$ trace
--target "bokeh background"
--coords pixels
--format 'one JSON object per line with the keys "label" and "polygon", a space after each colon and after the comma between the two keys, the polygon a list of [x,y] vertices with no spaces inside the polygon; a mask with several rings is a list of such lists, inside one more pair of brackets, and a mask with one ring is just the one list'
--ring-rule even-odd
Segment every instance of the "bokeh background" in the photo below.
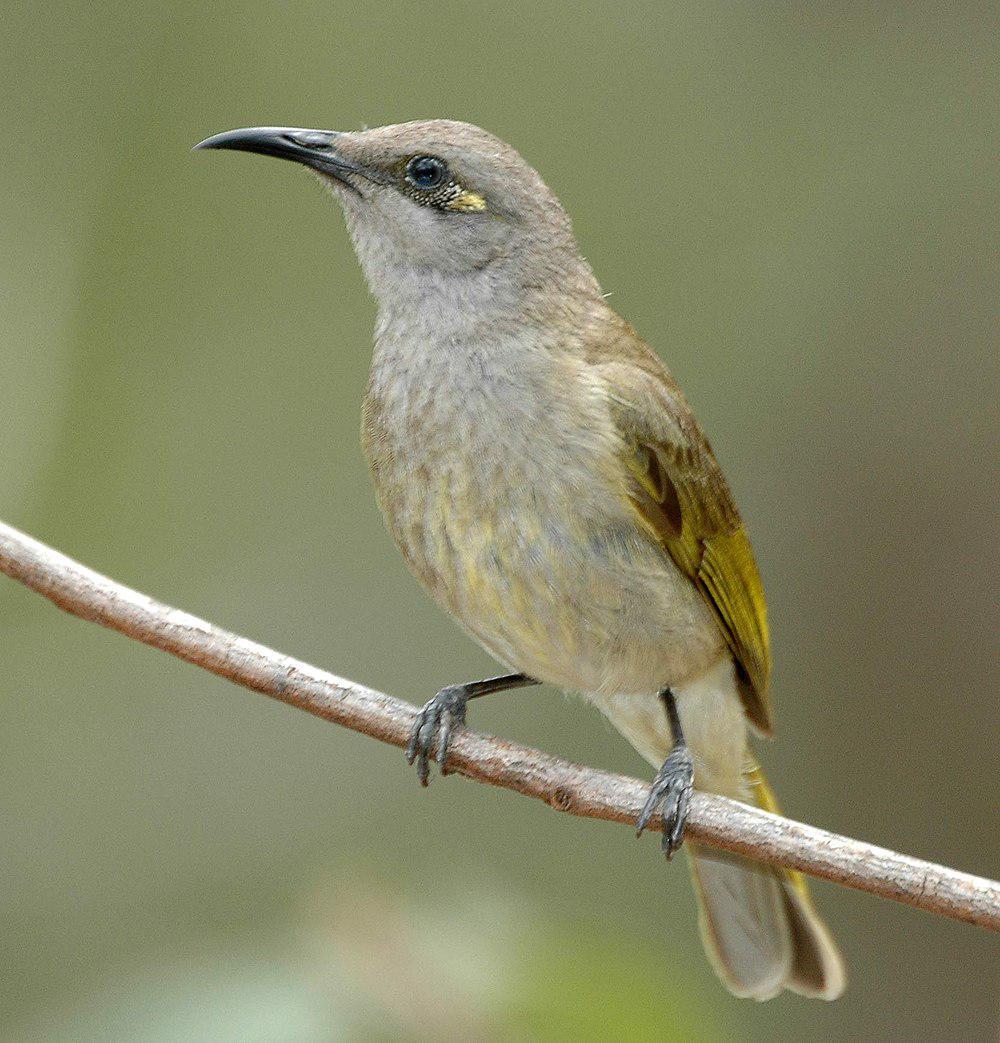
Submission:
{"label": "bokeh background", "polygon": [[[995,876],[1000,775],[996,724],[997,64],[995,13],[987,4],[359,4],[352,2],[5,3],[0,60],[4,138],[0,183],[0,502],[2,518],[148,593],[339,673],[420,703],[445,683],[487,675],[494,665],[428,602],[391,545],[375,508],[356,433],[374,313],[335,208],[303,170],[253,157],[188,152],[206,134],[250,123],[352,128],[432,115],[472,119],[515,143],[562,197],[611,300],[666,357],[708,428],[751,528],[770,598],[777,663],[778,738],[762,754],[791,815],[959,867]],[[343,1038],[653,1038],[691,1040],[993,1038],[1000,945],[987,933],[826,885],[815,888],[853,968],[850,992],[833,1006],[786,997],[761,1006],[729,998],[702,959],[686,871],[619,827],[561,817],[542,806],[453,778],[421,792],[399,752],[310,718],[94,627],[0,581],[0,1037],[6,1040],[323,1040]],[[591,709],[546,689],[477,703],[473,723],[590,764],[647,776],[647,767]]]}

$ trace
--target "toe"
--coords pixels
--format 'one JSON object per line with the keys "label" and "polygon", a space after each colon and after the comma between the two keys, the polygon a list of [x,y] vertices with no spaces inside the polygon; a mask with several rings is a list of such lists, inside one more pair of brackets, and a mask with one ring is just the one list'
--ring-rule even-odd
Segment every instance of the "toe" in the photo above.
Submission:
{"label": "toe", "polygon": [[438,727],[439,722],[437,716],[432,714],[427,719],[421,728],[418,739],[418,752],[417,765],[418,775],[421,785],[425,786],[429,785],[429,773],[430,753]]}
{"label": "toe", "polygon": [[429,784],[429,763],[428,750],[426,746],[421,745],[417,755],[416,762],[418,779],[422,787],[427,787]]}
{"label": "toe", "polygon": [[682,844],[686,817],[687,803],[682,792],[671,797],[663,811],[663,829],[661,841],[661,848],[668,859],[672,858],[673,854]]}
{"label": "toe", "polygon": [[684,779],[678,779],[675,787],[671,789],[663,808],[662,815],[663,832],[661,842],[662,850],[669,860],[676,850],[682,845],[687,817],[690,793],[690,787]]}
{"label": "toe", "polygon": [[438,741],[436,760],[441,767],[443,774],[449,745],[455,721],[452,713],[447,711],[442,716],[441,726]]}
{"label": "toe", "polygon": [[418,750],[419,736],[422,725],[422,715],[418,715],[411,730],[405,753],[406,758],[409,764],[412,765],[417,755]]}
{"label": "toe", "polygon": [[640,837],[647,826],[659,803],[660,795],[655,781],[649,795],[636,823],[636,836]]}

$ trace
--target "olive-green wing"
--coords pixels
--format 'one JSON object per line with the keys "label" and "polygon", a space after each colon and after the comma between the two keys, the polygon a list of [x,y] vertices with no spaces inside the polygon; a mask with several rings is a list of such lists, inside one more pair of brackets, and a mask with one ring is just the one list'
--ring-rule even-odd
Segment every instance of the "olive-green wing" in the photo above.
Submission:
{"label": "olive-green wing", "polygon": [[761,733],[770,734],[772,725],[768,693],[771,662],[765,595],[749,540],[729,488],[708,443],[676,384],[654,356],[603,365],[600,370],[624,444],[624,461],[631,479],[630,495],[640,517],[679,568],[696,585],[717,619],[735,659],[740,692],[748,718]]}

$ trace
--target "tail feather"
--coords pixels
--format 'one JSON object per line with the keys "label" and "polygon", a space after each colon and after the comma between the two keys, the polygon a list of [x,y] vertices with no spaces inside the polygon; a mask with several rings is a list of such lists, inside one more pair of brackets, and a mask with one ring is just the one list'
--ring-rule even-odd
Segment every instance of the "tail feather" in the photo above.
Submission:
{"label": "tail feather", "polygon": [[705,950],[717,973],[732,993],[743,998],[768,999],[780,992],[791,973],[792,946],[779,885],[773,873],[755,866],[741,858],[708,851],[691,845],[689,861],[699,906],[699,922]]}
{"label": "tail feather", "polygon": [[828,1000],[836,999],[843,993],[847,983],[846,969],[841,953],[825,923],[817,913],[807,892],[793,881],[786,881],[782,889],[788,922],[792,932],[793,957],[791,971],[785,987],[801,995]]}
{"label": "tail feather", "polygon": [[[720,976],[736,996],[765,1000],[786,988],[803,995],[831,1000],[841,995],[847,983],[844,961],[831,935],[812,904],[803,876],[796,872],[765,867],[738,856],[706,851],[693,845],[689,853],[695,888],[699,900],[701,932],[706,951]],[[778,805],[759,768],[753,769],[748,780],[753,787],[749,798],[763,808],[778,814]]]}

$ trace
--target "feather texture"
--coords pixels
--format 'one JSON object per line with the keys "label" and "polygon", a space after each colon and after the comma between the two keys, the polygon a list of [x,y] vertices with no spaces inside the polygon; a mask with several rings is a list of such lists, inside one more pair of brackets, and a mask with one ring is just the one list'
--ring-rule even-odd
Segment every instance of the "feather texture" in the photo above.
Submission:
{"label": "feather texture", "polygon": [[625,465],[632,478],[631,498],[638,515],[682,573],[696,586],[715,616],[736,662],[739,689],[748,718],[760,733],[771,734],[772,722],[769,689],[771,658],[765,596],[752,548],[732,494],[706,438],[682,394],[663,364],[624,322],[609,350],[611,360],[597,366],[605,382],[626,452]]}

